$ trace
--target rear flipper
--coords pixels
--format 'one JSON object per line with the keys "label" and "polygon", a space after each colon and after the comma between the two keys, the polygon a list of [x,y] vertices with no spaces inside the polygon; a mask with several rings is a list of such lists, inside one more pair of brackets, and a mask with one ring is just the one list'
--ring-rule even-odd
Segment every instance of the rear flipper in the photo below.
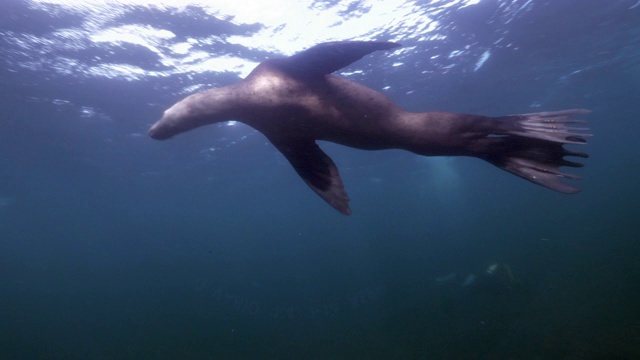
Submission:
{"label": "rear flipper", "polygon": [[567,150],[562,145],[569,144],[586,144],[586,138],[592,134],[585,133],[589,129],[572,127],[575,124],[584,124],[584,121],[571,119],[572,116],[587,114],[589,110],[577,109],[560,111],[524,114],[493,118],[496,129],[485,139],[487,143],[479,157],[509,172],[532,182],[562,193],[572,194],[581,191],[576,186],[560,181],[564,179],[579,179],[578,176],[560,171],[560,166],[577,167],[582,167],[583,164],[566,160],[565,156],[589,157],[586,153]]}

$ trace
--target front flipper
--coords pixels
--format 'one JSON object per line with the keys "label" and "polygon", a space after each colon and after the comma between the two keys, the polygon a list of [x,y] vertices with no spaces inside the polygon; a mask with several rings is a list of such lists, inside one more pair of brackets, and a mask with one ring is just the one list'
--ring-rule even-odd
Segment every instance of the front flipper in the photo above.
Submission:
{"label": "front flipper", "polygon": [[380,41],[338,41],[334,42],[321,43],[301,52],[295,54],[287,58],[273,60],[273,64],[282,71],[296,77],[311,78],[324,76],[340,69],[360,59],[366,55],[379,50],[386,50],[401,46],[397,43]]}
{"label": "front flipper", "polygon": [[351,211],[348,204],[349,198],[345,190],[337,168],[331,158],[325,154],[313,140],[290,139],[275,141],[270,139],[272,143],[288,160],[298,174],[307,184],[313,190],[328,203],[337,210],[343,214],[350,215]]}

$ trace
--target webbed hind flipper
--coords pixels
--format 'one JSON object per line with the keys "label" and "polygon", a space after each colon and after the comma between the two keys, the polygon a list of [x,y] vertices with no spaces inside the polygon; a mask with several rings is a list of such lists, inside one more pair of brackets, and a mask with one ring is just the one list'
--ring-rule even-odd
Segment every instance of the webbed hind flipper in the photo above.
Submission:
{"label": "webbed hind flipper", "polygon": [[586,137],[592,136],[585,127],[579,128],[573,127],[574,124],[584,124],[584,121],[574,120],[571,116],[587,114],[589,110],[577,109],[561,111],[534,113],[492,118],[496,125],[496,131],[491,134],[497,136],[486,140],[491,140],[484,154],[479,157],[509,172],[532,182],[562,193],[572,194],[580,191],[579,187],[562,181],[564,179],[576,180],[580,177],[560,170],[561,166],[576,167],[582,167],[583,164],[563,159],[567,156],[574,156],[584,158],[589,157],[586,153],[568,150],[562,145],[569,144],[586,144]]}

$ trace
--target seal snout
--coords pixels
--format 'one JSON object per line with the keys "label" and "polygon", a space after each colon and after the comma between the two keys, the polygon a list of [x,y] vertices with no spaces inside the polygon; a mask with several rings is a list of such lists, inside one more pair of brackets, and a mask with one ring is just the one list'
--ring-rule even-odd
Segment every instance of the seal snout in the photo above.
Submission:
{"label": "seal snout", "polygon": [[160,120],[153,125],[151,127],[148,131],[148,135],[152,138],[156,140],[164,140],[169,138],[170,137],[163,133]]}
{"label": "seal snout", "polygon": [[166,110],[158,121],[152,125],[148,131],[148,135],[152,138],[158,140],[165,140],[170,138],[174,136],[179,131],[176,131],[177,126],[176,125],[180,119],[176,115],[174,108],[177,106],[174,106]]}
{"label": "seal snout", "polygon": [[161,118],[154,124],[151,127],[148,131],[148,135],[154,139],[159,140],[166,140],[180,133],[187,131],[193,127],[189,123],[188,113],[185,112],[183,101],[176,104],[169,109],[165,110]]}

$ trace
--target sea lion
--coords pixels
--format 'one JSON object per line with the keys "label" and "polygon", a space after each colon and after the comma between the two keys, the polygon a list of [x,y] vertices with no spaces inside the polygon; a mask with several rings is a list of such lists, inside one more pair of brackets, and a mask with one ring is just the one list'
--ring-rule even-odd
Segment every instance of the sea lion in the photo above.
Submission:
{"label": "sea lion", "polygon": [[149,135],[155,139],[162,140],[204,125],[231,120],[240,121],[258,130],[285,156],[302,179],[321,197],[342,214],[351,215],[348,198],[335,163],[316,145],[315,140],[325,140],[364,150],[403,149],[425,156],[473,156],[489,162],[498,167],[532,182],[562,193],[575,193],[580,190],[573,185],[562,182],[563,178],[578,179],[577,176],[559,171],[561,166],[580,167],[584,164],[564,160],[565,156],[589,157],[584,153],[563,149],[563,144],[584,144],[588,135],[585,128],[572,128],[572,124],[583,123],[570,117],[589,113],[583,109],[533,113],[498,117],[439,112],[407,112],[383,94],[352,81],[330,74],[375,51],[392,49],[401,45],[391,42],[369,41],[340,41],[320,44],[286,58],[270,59],[261,63],[243,80],[238,83],[190,95],[165,111],[161,119],[149,129]]}

